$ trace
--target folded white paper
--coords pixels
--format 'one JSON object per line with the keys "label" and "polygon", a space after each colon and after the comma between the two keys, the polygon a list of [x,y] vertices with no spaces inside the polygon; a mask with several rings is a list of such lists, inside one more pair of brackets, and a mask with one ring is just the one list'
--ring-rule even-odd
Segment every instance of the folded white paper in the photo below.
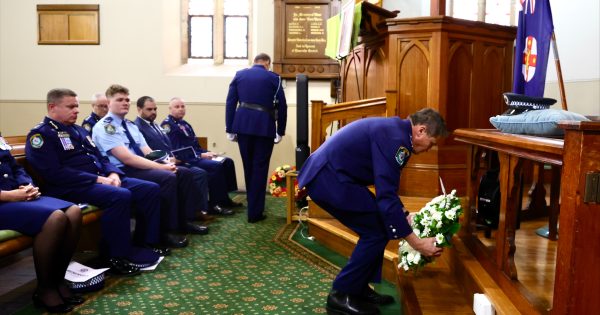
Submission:
{"label": "folded white paper", "polygon": [[85,282],[109,269],[109,268],[94,269],[90,267],[86,266],[74,261],[72,261],[69,265],[65,275],[65,279],[72,282]]}

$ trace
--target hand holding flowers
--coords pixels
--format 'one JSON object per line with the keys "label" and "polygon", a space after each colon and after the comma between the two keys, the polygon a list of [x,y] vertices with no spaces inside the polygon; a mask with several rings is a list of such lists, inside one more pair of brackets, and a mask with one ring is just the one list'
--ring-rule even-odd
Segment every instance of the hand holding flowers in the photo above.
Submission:
{"label": "hand holding flowers", "polygon": [[400,242],[399,251],[399,267],[407,271],[411,269],[415,271],[422,267],[428,263],[433,261],[433,258],[427,256],[439,256],[441,253],[441,248],[451,246],[450,241],[452,237],[460,228],[459,218],[462,213],[462,209],[459,198],[456,195],[456,190],[453,190],[450,194],[437,196],[424,206],[419,212],[415,214],[411,224],[414,233]]}

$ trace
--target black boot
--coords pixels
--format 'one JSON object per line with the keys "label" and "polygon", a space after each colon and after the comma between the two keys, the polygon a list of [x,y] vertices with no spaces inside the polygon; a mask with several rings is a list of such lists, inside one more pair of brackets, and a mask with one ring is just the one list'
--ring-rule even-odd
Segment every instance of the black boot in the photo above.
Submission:
{"label": "black boot", "polygon": [[376,305],[363,301],[360,297],[354,296],[344,293],[339,292],[333,289],[328,295],[326,308],[329,315],[375,315],[380,314],[379,310]]}

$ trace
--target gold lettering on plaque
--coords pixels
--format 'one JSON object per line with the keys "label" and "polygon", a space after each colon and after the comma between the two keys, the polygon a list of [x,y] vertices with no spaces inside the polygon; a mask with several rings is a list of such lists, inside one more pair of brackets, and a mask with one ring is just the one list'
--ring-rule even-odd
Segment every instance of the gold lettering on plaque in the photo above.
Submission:
{"label": "gold lettering on plaque", "polygon": [[329,16],[329,9],[327,5],[295,5],[291,4],[286,6],[286,22],[287,20],[285,58],[323,58],[326,44],[326,20]]}

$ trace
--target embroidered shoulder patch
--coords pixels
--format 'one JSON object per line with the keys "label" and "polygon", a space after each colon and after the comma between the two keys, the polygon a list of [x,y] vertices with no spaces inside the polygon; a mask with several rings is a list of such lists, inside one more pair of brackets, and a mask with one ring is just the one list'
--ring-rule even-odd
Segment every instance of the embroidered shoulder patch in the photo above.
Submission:
{"label": "embroidered shoulder patch", "polygon": [[109,123],[110,124],[105,124],[104,128],[107,134],[112,135],[116,133],[116,129],[113,125]]}
{"label": "embroidered shoulder patch", "polygon": [[405,164],[410,155],[410,153],[408,149],[402,146],[400,147],[399,147],[395,156],[395,158],[398,163],[401,167]]}
{"label": "embroidered shoulder patch", "polygon": [[37,133],[37,134],[32,135],[29,140],[32,147],[37,149],[42,147],[44,143],[44,142],[43,138],[41,134]]}
{"label": "embroidered shoulder patch", "polygon": [[171,130],[170,125],[167,123],[165,123],[161,125],[162,130],[163,129],[165,133],[169,133]]}
{"label": "embroidered shoulder patch", "polygon": [[89,132],[92,130],[90,129],[92,129],[90,124],[88,123],[84,123],[82,126],[83,128]]}

